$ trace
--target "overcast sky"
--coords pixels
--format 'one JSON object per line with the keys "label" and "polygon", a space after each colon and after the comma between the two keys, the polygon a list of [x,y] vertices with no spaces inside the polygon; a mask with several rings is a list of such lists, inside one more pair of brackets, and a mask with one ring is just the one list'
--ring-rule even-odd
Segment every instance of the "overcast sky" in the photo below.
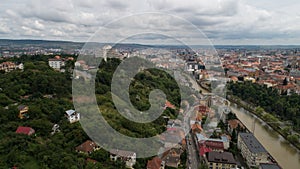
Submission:
{"label": "overcast sky", "polygon": [[[96,33],[95,32],[109,23],[120,18],[146,12],[159,12],[176,16],[184,19],[196,26],[206,35],[213,44],[300,44],[300,0],[190,0],[131,0],[127,1],[123,0],[3,0],[0,5],[0,38],[21,39],[67,40],[85,42]],[[159,27],[166,32],[175,27],[182,27],[182,23],[168,21],[162,14],[160,19],[158,16],[155,21],[155,26]],[[125,30],[131,30],[128,34],[133,34],[151,26],[148,22],[142,26],[138,25],[133,27],[131,22],[122,22],[117,25]],[[193,36],[188,30],[179,33],[184,39],[193,41]],[[105,41],[114,41],[120,32],[105,38]],[[142,16],[139,23],[145,20]],[[160,38],[153,37],[155,42],[155,38],[159,42]]]}

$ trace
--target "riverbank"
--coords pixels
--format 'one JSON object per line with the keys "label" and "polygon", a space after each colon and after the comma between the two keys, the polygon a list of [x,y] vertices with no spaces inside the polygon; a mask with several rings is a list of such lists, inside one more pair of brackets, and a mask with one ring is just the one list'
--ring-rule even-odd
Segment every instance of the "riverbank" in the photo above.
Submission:
{"label": "riverbank", "polygon": [[250,104],[245,102],[238,98],[233,98],[233,97],[229,95],[228,94],[226,99],[233,103],[234,103],[243,108],[249,112],[253,114],[260,120],[264,122],[275,131],[282,136],[285,140],[286,141],[292,145],[293,147],[299,151],[300,151],[300,143],[296,144],[288,140],[287,136],[281,131],[281,128],[276,125],[265,122],[264,118],[263,120],[263,115],[259,114],[255,112],[255,107]]}

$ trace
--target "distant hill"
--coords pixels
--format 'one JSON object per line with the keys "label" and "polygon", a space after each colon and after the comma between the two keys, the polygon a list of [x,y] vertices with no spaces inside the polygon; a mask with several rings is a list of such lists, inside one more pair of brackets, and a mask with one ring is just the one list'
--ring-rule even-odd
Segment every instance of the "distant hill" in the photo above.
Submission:
{"label": "distant hill", "polygon": [[[80,49],[87,43],[85,42],[74,42],[70,41],[50,40],[42,40],[22,39],[18,40],[8,39],[0,39],[0,47],[33,47],[54,48],[62,48],[60,49],[73,48]],[[207,47],[209,48],[213,47],[217,49],[244,49],[249,50],[270,49],[293,49],[298,48],[299,50],[300,46],[298,45],[218,45],[210,46],[196,45],[192,45],[191,48],[203,48]],[[94,45],[97,46],[102,46],[107,44],[112,45],[116,48],[129,48],[133,49],[152,48],[165,48],[172,49],[187,48],[187,46],[179,45],[165,45],[159,44],[155,45],[133,44],[135,43],[129,44],[124,44],[126,43],[120,44],[106,43],[90,42],[89,43]]]}

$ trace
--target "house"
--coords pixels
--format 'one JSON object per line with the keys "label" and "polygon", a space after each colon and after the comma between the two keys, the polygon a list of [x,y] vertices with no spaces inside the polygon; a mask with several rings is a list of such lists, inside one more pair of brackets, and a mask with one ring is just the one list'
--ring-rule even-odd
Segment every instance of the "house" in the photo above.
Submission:
{"label": "house", "polygon": [[77,152],[88,154],[92,153],[92,152],[100,149],[100,146],[96,145],[98,144],[90,140],[88,140],[86,141],[80,145],[75,148]]}
{"label": "house", "polygon": [[238,147],[240,150],[242,155],[246,161],[247,165],[251,167],[258,167],[260,163],[268,163],[268,153],[264,147],[261,144],[255,137],[252,133],[241,133],[241,131],[238,135]]}
{"label": "house", "polygon": [[265,163],[267,164],[261,164],[259,165],[259,169],[282,169],[279,165],[275,164],[269,164]]}
{"label": "house", "polygon": [[222,142],[223,140],[224,149],[227,149],[225,150],[229,149],[230,145],[230,139],[229,141],[230,136],[226,135],[222,135],[221,138]]}
{"label": "house", "polygon": [[63,59],[62,60],[60,56],[56,56],[53,58],[48,59],[48,63],[50,67],[54,69],[59,70],[64,66],[65,66],[65,61]]}
{"label": "house", "polygon": [[175,106],[167,100],[166,101],[164,108],[165,110],[167,108],[174,109],[177,107]]}
{"label": "house", "polygon": [[191,129],[193,133],[201,133],[203,130],[201,126],[202,125],[197,122],[195,122],[195,123],[191,125]]}
{"label": "house", "polygon": [[210,169],[220,169],[220,168],[224,169],[228,169],[237,168],[237,163],[233,156],[233,154],[229,152],[216,152],[212,151],[207,153],[205,160],[207,164]]}
{"label": "house", "polygon": [[158,157],[154,157],[152,160],[148,160],[147,165],[147,169],[163,169],[165,168],[164,164],[165,165],[163,161]]}
{"label": "house", "polygon": [[223,152],[224,150],[224,142],[223,144],[222,140],[206,140],[204,141],[203,141],[199,143],[200,145],[200,147],[204,145],[206,145],[204,146],[212,150],[213,151],[219,152]]}
{"label": "house", "polygon": [[132,169],[136,162],[136,153],[134,152],[122,150],[115,149],[111,149],[113,150],[110,150],[110,156],[111,160],[117,161],[116,160],[119,158],[123,161],[125,162],[126,166],[127,167]]}
{"label": "house", "polygon": [[241,122],[240,120],[236,119],[231,119],[233,120],[228,120],[228,130],[232,135],[233,130],[237,130],[238,128],[243,129],[245,129],[245,127]]}
{"label": "house", "polygon": [[68,110],[65,112],[68,119],[70,123],[72,123],[76,122],[80,120],[80,113],[78,113],[74,110]]}
{"label": "house", "polygon": [[161,158],[162,160],[165,164],[167,166],[171,167],[178,168],[178,167],[180,163],[180,156],[182,152],[182,150],[181,149],[173,148],[169,150],[165,152],[164,152]]}
{"label": "house", "polygon": [[16,131],[16,133],[21,134],[25,134],[29,136],[35,133],[35,130],[33,128],[29,127],[19,126]]}
{"label": "house", "polygon": [[0,70],[2,70],[6,72],[9,72],[16,69],[17,68],[15,63],[11,62],[4,62],[0,64]]}
{"label": "house", "polygon": [[204,105],[201,105],[196,108],[198,108],[198,112],[202,114],[204,116],[206,116],[207,115],[209,111],[209,107]]}
{"label": "house", "polygon": [[28,111],[29,110],[28,106],[24,105],[20,105],[17,107],[19,111],[19,113],[18,117],[21,119],[25,118],[29,118]]}

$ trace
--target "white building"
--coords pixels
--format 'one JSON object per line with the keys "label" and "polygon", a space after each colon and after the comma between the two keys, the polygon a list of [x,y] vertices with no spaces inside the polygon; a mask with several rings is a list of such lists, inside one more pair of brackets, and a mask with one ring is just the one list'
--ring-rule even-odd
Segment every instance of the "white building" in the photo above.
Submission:
{"label": "white building", "polygon": [[269,163],[268,158],[268,153],[267,151],[255,137],[252,133],[239,133],[238,138],[238,147],[240,150],[242,155],[246,161],[247,165],[251,167],[257,167],[262,163]]}
{"label": "white building", "polygon": [[72,123],[76,122],[80,120],[80,113],[78,113],[74,110],[67,110],[66,113],[66,115],[70,123]]}
{"label": "white building", "polygon": [[110,156],[111,160],[117,161],[116,160],[119,158],[123,161],[125,162],[126,166],[127,167],[132,169],[136,162],[136,154],[135,152],[120,150],[116,149],[112,149],[111,151],[110,149]]}
{"label": "white building", "polygon": [[54,69],[60,70],[61,68],[61,67],[65,66],[65,64],[64,60],[60,59],[62,58],[57,57],[55,58],[50,58],[48,61],[49,66]]}

